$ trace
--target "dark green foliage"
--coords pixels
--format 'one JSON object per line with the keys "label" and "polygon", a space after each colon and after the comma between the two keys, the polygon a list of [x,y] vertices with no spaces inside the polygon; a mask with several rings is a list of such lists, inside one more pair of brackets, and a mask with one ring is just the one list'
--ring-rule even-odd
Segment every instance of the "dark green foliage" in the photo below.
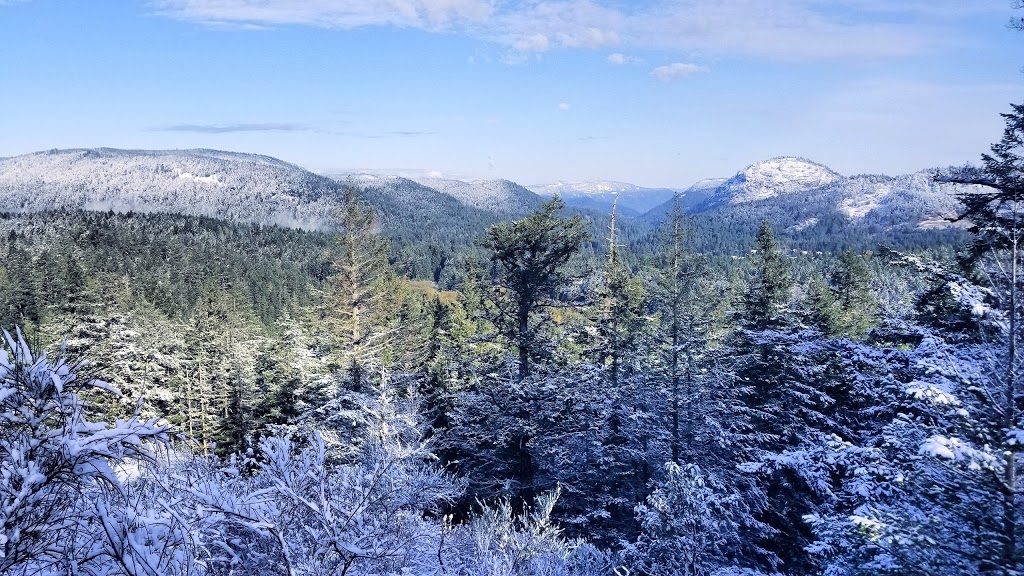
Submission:
{"label": "dark green foliage", "polygon": [[744,300],[744,308],[741,324],[748,329],[762,329],[782,326],[789,322],[787,315],[792,298],[793,281],[791,266],[788,259],[781,250],[768,221],[763,221],[756,238],[753,277]]}
{"label": "dark green foliage", "polygon": [[[45,271],[49,288],[38,295],[56,298],[57,302],[45,301],[43,308],[73,300],[88,280],[102,278],[106,284],[118,284],[130,293],[130,298],[148,301],[168,317],[185,318],[191,315],[206,279],[220,278],[243,296],[247,304],[264,324],[269,325],[290,305],[308,303],[311,298],[309,289],[325,279],[327,270],[325,252],[331,243],[329,234],[274,227],[233,224],[210,218],[161,214],[125,214],[83,211],[0,215],[0,233],[17,232],[18,239],[11,264],[2,264],[7,273],[33,276],[30,264],[26,269],[24,254],[29,251],[36,266]],[[68,292],[56,292],[56,285],[68,286]]]}
{"label": "dark green foliage", "polygon": [[848,249],[840,255],[839,261],[829,277],[829,283],[818,277],[811,284],[812,311],[816,325],[828,335],[859,339],[865,338],[868,332],[877,323],[878,305],[870,286],[870,272],[866,262],[867,256],[858,255]]}
{"label": "dark green foliage", "polygon": [[1,311],[4,326],[34,326],[38,324],[40,316],[38,297],[34,287],[33,263],[27,249],[10,244],[4,263],[6,271],[6,304]]}
{"label": "dark green foliage", "polygon": [[494,277],[500,314],[496,323],[518,350],[520,379],[530,375],[530,363],[537,351],[538,315],[541,307],[557,298],[564,279],[564,266],[580,251],[580,244],[590,236],[580,217],[562,218],[557,215],[565,206],[557,197],[541,205],[540,209],[522,220],[494,225],[480,244],[487,251],[494,269]]}

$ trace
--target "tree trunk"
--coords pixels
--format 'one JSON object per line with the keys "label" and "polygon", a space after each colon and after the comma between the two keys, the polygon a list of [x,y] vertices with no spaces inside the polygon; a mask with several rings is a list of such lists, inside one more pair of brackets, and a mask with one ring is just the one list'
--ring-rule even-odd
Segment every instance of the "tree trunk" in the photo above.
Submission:
{"label": "tree trunk", "polygon": [[[1007,433],[1015,427],[1016,409],[1016,336],[1017,308],[1016,304],[1018,268],[1018,238],[1015,232],[1011,248],[1011,264],[1009,304],[1010,309],[1006,375],[1004,426]],[[1004,478],[1003,527],[1004,549],[1004,568],[1016,569],[1016,464],[1014,446],[1007,449]]]}
{"label": "tree trunk", "polygon": [[671,338],[672,342],[671,365],[672,397],[671,401],[672,417],[672,462],[680,463],[680,387],[679,364],[679,335],[678,310],[673,310],[674,315]]}
{"label": "tree trunk", "polygon": [[518,304],[517,313],[517,335],[519,354],[519,379],[523,380],[530,376],[530,351],[531,340],[529,330],[529,314],[531,306],[528,299],[522,298]]}

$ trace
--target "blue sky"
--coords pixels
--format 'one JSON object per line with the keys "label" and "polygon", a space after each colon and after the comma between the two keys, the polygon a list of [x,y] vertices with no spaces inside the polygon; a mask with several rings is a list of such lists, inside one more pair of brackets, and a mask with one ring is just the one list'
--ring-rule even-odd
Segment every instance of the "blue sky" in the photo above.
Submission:
{"label": "blue sky", "polygon": [[380,0],[0,0],[0,157],[65,147],[210,148],[265,153],[322,172],[361,170],[435,172],[454,177],[504,177],[527,185],[562,180],[612,179],[650,186],[685,186],[700,178],[728,176],[756,160],[783,155],[805,156],[845,173],[899,173],[974,160],[1002,133],[1000,113],[1024,99],[1024,33],[1008,29],[1012,0]]}

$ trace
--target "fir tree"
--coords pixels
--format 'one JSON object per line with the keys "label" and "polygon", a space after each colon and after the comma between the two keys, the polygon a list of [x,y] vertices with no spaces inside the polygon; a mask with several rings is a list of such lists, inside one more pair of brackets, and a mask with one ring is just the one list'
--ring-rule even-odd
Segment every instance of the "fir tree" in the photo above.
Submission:
{"label": "fir tree", "polygon": [[328,333],[326,337],[337,365],[352,372],[355,380],[361,379],[359,375],[380,367],[388,360],[392,360],[395,352],[395,321],[400,303],[396,295],[398,283],[391,270],[388,258],[390,249],[387,240],[381,236],[374,211],[357,198],[354,188],[350,186],[346,188],[344,204],[338,217],[339,234],[332,261],[335,273],[330,280],[324,299],[324,318]]}
{"label": "fir tree", "polygon": [[859,255],[848,249],[841,254],[837,265],[830,275],[828,281],[818,275],[813,278],[810,285],[811,314],[813,321],[822,331],[831,336],[843,337],[859,340],[865,339],[868,333],[878,322],[878,304],[870,285],[870,274],[866,261],[867,255]]}
{"label": "fir tree", "polygon": [[754,263],[755,271],[745,298],[742,324],[749,329],[777,328],[788,323],[787,314],[792,297],[793,280],[791,266],[780,248],[770,225],[767,221],[763,221],[756,238]]}
{"label": "fir tree", "polygon": [[481,244],[488,252],[495,269],[500,315],[496,322],[517,348],[519,357],[518,374],[522,380],[531,374],[531,361],[536,354],[539,334],[538,317],[541,308],[552,303],[558,289],[562,287],[564,267],[580,249],[580,244],[590,237],[579,215],[563,219],[557,215],[566,205],[557,197],[544,203],[541,208],[522,220],[491,226]]}

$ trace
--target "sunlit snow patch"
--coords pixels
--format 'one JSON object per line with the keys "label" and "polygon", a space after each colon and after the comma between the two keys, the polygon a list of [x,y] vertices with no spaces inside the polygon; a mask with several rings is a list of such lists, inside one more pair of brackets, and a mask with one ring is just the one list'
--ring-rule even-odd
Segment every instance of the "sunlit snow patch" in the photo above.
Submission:
{"label": "sunlit snow patch", "polygon": [[222,185],[217,174],[206,176],[198,176],[188,172],[178,172],[177,178],[186,180],[190,180],[202,183],[218,185]]}

